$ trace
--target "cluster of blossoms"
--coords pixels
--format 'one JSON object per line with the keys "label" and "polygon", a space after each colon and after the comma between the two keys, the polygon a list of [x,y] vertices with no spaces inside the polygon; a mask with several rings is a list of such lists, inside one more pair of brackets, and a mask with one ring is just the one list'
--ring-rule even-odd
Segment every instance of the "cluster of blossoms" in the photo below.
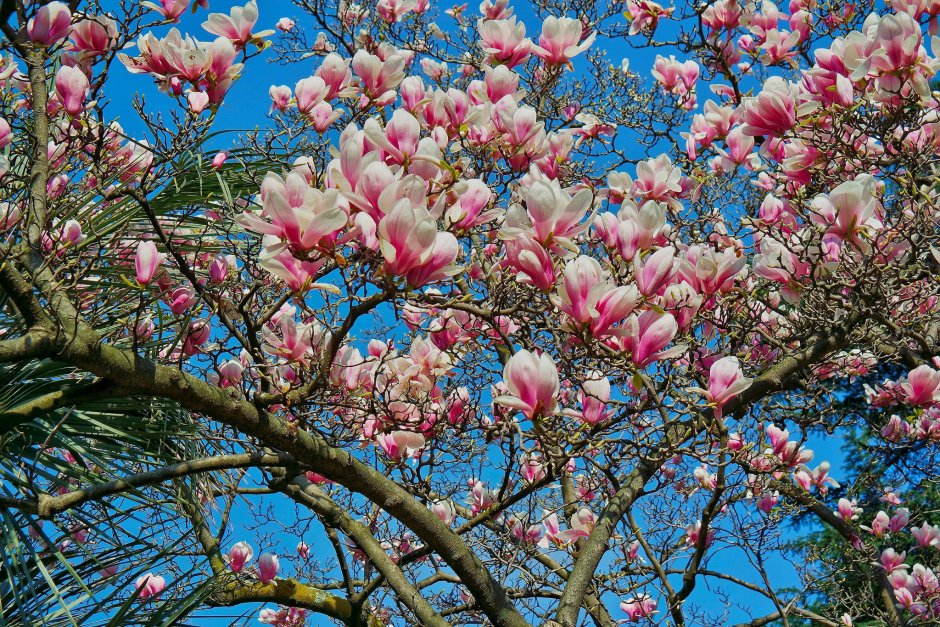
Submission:
{"label": "cluster of blossoms", "polygon": [[[118,56],[122,63],[133,73],[147,74],[154,78],[162,91],[186,99],[189,109],[195,114],[201,113],[208,107],[217,108],[241,73],[244,65],[235,61],[240,52],[245,52],[248,45],[262,46],[263,38],[272,32],[251,33],[258,19],[257,4],[252,0],[243,7],[232,8],[230,15],[212,13],[203,25],[205,30],[218,37],[211,42],[201,42],[190,36],[184,36],[176,29],[172,29],[167,36],[159,39],[149,32],[142,36],[136,44],[140,54],[135,57],[122,53]],[[175,9],[166,16],[175,18],[179,16]]]}

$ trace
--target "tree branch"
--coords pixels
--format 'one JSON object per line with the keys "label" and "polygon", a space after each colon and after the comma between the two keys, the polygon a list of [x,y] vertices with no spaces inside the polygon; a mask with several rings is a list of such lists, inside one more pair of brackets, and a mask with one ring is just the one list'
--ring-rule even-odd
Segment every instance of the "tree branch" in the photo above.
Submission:
{"label": "tree branch", "polygon": [[212,457],[179,463],[154,470],[135,474],[124,478],[55,496],[40,494],[37,500],[0,498],[0,505],[16,508],[46,519],[90,501],[97,500],[134,489],[194,474],[239,468],[289,465],[294,463],[293,457],[284,454],[246,453]]}

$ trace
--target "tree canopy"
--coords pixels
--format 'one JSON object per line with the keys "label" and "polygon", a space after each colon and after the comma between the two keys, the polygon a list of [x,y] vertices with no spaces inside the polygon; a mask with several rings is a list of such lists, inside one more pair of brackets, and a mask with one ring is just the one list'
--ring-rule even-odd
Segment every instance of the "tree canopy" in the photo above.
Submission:
{"label": "tree canopy", "polygon": [[[9,625],[223,624],[244,619],[265,624],[572,626],[629,623],[681,625],[927,625],[940,623],[938,475],[940,431],[940,180],[939,3],[933,0],[748,2],[723,0],[665,6],[648,0],[492,1],[451,7],[420,0],[293,0],[269,14],[267,2],[36,0],[0,3],[0,558],[0,615]],[[253,71],[269,93],[236,94]],[[247,122],[234,128],[223,121],[233,110]]]}

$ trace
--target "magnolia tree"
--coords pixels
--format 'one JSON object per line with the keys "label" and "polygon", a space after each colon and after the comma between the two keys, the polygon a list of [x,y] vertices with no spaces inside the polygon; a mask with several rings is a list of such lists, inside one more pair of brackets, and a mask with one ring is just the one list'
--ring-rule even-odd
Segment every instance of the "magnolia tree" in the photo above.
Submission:
{"label": "magnolia tree", "polygon": [[[11,624],[164,624],[239,615],[270,624],[565,626],[619,624],[936,624],[940,619],[940,513],[904,495],[937,480],[940,431],[940,319],[938,315],[940,96],[930,85],[940,67],[939,1],[899,0],[890,3],[793,0],[787,6],[728,0],[667,7],[645,0],[430,6],[426,0],[383,0],[369,4],[299,0],[271,15],[255,4],[209,8],[207,0],[23,2],[2,1],[0,269],[0,457],[4,619]],[[917,472],[868,477],[864,489],[885,493],[881,507],[861,507],[827,455],[862,427],[887,460],[918,451]],[[809,549],[788,562],[796,518],[845,540],[837,560]],[[272,69],[305,73],[298,81],[264,77],[270,94],[236,96],[239,77]],[[215,121],[235,107],[259,129],[234,134]],[[865,376],[870,384],[849,411],[850,380]],[[120,100],[130,89],[139,121]]]}

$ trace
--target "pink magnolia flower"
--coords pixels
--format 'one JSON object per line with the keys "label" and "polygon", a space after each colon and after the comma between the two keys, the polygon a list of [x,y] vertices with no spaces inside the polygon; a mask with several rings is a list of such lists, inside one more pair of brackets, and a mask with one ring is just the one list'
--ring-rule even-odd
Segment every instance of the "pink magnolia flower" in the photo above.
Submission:
{"label": "pink magnolia flower", "polygon": [[[673,12],[675,8],[665,8],[661,5],[651,0],[627,0],[626,5],[626,15],[631,22],[629,34],[635,35],[641,32],[645,32],[652,34],[656,30],[659,20],[663,17],[669,17]],[[708,8],[712,8],[710,4]]]}
{"label": "pink magnolia flower", "polygon": [[287,17],[281,17],[277,22],[275,26],[278,31],[284,32],[288,32],[292,31],[295,27],[295,21]]}
{"label": "pink magnolia flower", "polygon": [[648,618],[656,613],[657,603],[649,594],[642,594],[624,601],[620,605],[620,609],[627,614],[629,622],[638,622],[644,618]]}
{"label": "pink magnolia flower", "polygon": [[71,43],[68,47],[72,51],[89,55],[101,55],[110,50],[116,45],[118,38],[118,31],[116,22],[107,16],[98,15],[81,17],[72,27],[70,34]]}
{"label": "pink magnolia flower", "polygon": [[424,263],[408,271],[405,275],[407,283],[414,288],[422,287],[426,284],[443,280],[460,272],[460,267],[454,264],[460,249],[459,243],[456,237],[448,232],[438,232],[435,238],[430,258]]}
{"label": "pink magnolia flower", "polygon": [[309,115],[318,104],[322,102],[328,93],[328,88],[324,80],[318,76],[312,76],[300,80],[296,85],[294,91],[296,104],[299,111],[305,115]]}
{"label": "pink magnolia flower", "polygon": [[330,42],[325,32],[318,32],[313,47],[314,51],[319,52],[324,52],[329,53],[335,50],[335,46]]}
{"label": "pink magnolia flower", "polygon": [[0,233],[12,229],[19,220],[21,216],[21,212],[19,206],[16,204],[3,202],[5,203],[0,203]]}
{"label": "pink magnolia flower", "polygon": [[830,486],[838,488],[839,484],[829,475],[830,469],[830,463],[823,460],[815,469],[811,470],[807,466],[802,466],[794,475],[795,482],[803,489],[809,491],[811,487],[816,486],[821,494],[826,494]]}
{"label": "pink magnolia flower", "polygon": [[186,11],[192,0],[159,0],[159,5],[152,2],[143,2],[142,4],[160,13],[166,19],[174,22],[178,22],[181,15]]}
{"label": "pink magnolia flower", "polygon": [[626,319],[624,335],[617,339],[622,349],[631,351],[631,360],[638,366],[643,367],[668,355],[660,352],[672,340],[678,331],[678,324],[674,316],[668,313],[661,313],[654,310],[646,310],[639,315],[633,314]]}
{"label": "pink magnolia flower", "polygon": [[218,368],[219,379],[221,387],[231,387],[240,385],[242,378],[244,367],[240,361],[232,359],[233,360],[227,360],[220,364]]}
{"label": "pink magnolia flower", "polygon": [[302,541],[300,541],[297,546],[296,549],[298,556],[304,559],[308,559],[310,547]]}
{"label": "pink magnolia flower", "polygon": [[66,66],[61,66],[55,76],[55,89],[59,99],[67,113],[72,116],[78,116],[84,109],[84,100],[90,85],[88,78],[82,70],[76,67]]}
{"label": "pink magnolia flower", "polygon": [[313,277],[323,264],[323,259],[314,262],[302,261],[292,255],[288,244],[282,242],[272,235],[263,235],[262,240],[263,249],[259,257],[259,262],[262,267],[280,280],[284,281],[293,292],[298,293],[314,288],[332,290],[336,289],[329,286],[312,282]]}
{"label": "pink magnolia flower", "polygon": [[170,290],[164,294],[164,300],[174,314],[180,315],[187,311],[191,306],[197,302],[197,298],[192,287],[188,286],[180,286]]}
{"label": "pink magnolia flower", "polygon": [[0,117],[0,150],[11,143],[13,139],[13,135],[11,127],[8,121],[4,118]]}
{"label": "pink magnolia flower", "polygon": [[207,20],[201,25],[205,30],[211,33],[228,39],[239,48],[244,47],[253,37],[251,31],[258,19],[258,9],[255,0],[250,0],[242,7],[233,7],[228,15],[221,13],[210,13]]}
{"label": "pink magnolia flower", "polygon": [[231,548],[227,557],[230,568],[235,572],[241,572],[248,561],[251,561],[253,554],[253,550],[250,545],[245,542],[238,542]]}
{"label": "pink magnolia flower", "polygon": [[301,627],[307,624],[307,616],[308,610],[304,608],[292,607],[287,608],[276,609],[265,608],[260,611],[258,619],[260,623],[273,625],[276,627]]}
{"label": "pink magnolia flower", "polygon": [[630,203],[625,204],[618,213],[615,220],[608,219],[613,230],[605,241],[611,248],[615,247],[623,258],[628,261],[633,260],[638,252],[649,250],[655,245],[664,244],[663,234],[666,227],[666,215],[667,207],[665,203],[650,200],[643,203],[638,209]]}
{"label": "pink magnolia flower", "polygon": [[694,90],[699,74],[699,65],[693,60],[688,60],[684,62],[677,61],[673,55],[668,58],[657,55],[652,74],[660,84],[665,92],[682,97],[689,95],[694,99]]}
{"label": "pink magnolia flower", "polygon": [[904,563],[906,556],[906,552],[902,552],[899,554],[892,548],[887,548],[880,554],[880,563],[883,569],[889,573],[908,568]]}
{"label": "pink magnolia flower", "polygon": [[[492,119],[496,130],[504,133],[503,139],[518,152],[512,159],[522,160],[509,162],[519,169],[523,169],[528,164],[525,160],[528,155],[541,156],[544,149],[545,137],[544,124],[539,121],[535,109],[529,106],[519,106],[512,96],[505,96],[494,105]],[[550,182],[557,184],[556,180]]]}
{"label": "pink magnolia flower", "polygon": [[210,97],[208,93],[199,91],[191,91],[187,96],[187,101],[191,112],[197,115],[203,112],[210,103]]}
{"label": "pink magnolia flower", "polygon": [[275,553],[262,553],[258,560],[257,571],[258,577],[262,583],[269,583],[275,579],[279,571],[279,560]]}
{"label": "pink magnolia flower", "polygon": [[715,361],[709,369],[709,384],[705,396],[715,407],[716,416],[720,416],[722,408],[727,402],[747,389],[754,380],[744,376],[738,359],[732,356],[728,356]]}
{"label": "pink magnolia flower", "polygon": [[28,21],[27,28],[27,35],[31,41],[47,46],[53,45],[68,35],[71,26],[72,14],[67,4],[59,1],[54,1],[40,7],[33,18]]}
{"label": "pink magnolia flower", "polygon": [[559,376],[553,359],[546,353],[536,354],[524,349],[514,354],[506,363],[503,373],[503,380],[508,393],[495,398],[494,402],[523,412],[530,420],[536,416],[550,415],[554,410],[560,388]]}
{"label": "pink magnolia flower", "polygon": [[378,121],[372,118],[366,121],[363,131],[368,139],[388,153],[395,164],[403,164],[409,161],[417,154],[420,137],[420,126],[418,120],[410,113],[404,109],[396,109],[391,118],[383,130]]}
{"label": "pink magnolia flower", "polygon": [[864,252],[870,251],[870,245],[860,237],[881,229],[882,225],[876,214],[878,203],[874,195],[875,180],[871,175],[861,174],[854,180],[844,182],[830,192],[816,197],[811,204],[814,212],[812,217],[813,221],[827,226],[826,234],[850,243]]}
{"label": "pink magnolia flower", "polygon": [[514,17],[506,19],[479,19],[477,24],[481,40],[481,47],[489,56],[491,61],[501,63],[511,68],[523,62],[530,56],[533,46],[532,41],[525,37],[525,26]]}
{"label": "pink magnolia flower", "polygon": [[909,373],[907,382],[901,384],[901,390],[905,393],[907,402],[916,406],[931,405],[940,399],[940,371],[936,370],[925,364],[916,368]]}
{"label": "pink magnolia flower", "polygon": [[899,533],[909,523],[910,513],[907,508],[899,508],[891,517],[888,523],[888,530],[894,533]]}
{"label": "pink magnolia flower", "polygon": [[552,543],[559,544],[556,537],[560,532],[560,525],[558,519],[557,514],[544,511],[542,523],[543,529],[543,534],[537,545],[543,548],[549,548]]}
{"label": "pink magnolia flower", "polygon": [[771,452],[776,455],[781,455],[789,442],[789,431],[778,427],[772,424],[766,425],[765,432],[771,447]]}
{"label": "pink magnolia flower", "polygon": [[310,356],[323,338],[323,330],[317,323],[303,324],[298,324],[291,315],[280,315],[276,322],[263,326],[262,333],[265,352],[290,361],[306,364]]}
{"label": "pink magnolia flower", "polygon": [[596,522],[596,516],[591,510],[585,507],[580,507],[571,518],[571,528],[554,534],[555,539],[560,543],[576,542],[579,538],[586,538],[590,536],[594,529]]}
{"label": "pink magnolia flower", "polygon": [[545,532],[545,527],[541,524],[530,525],[528,517],[522,514],[514,513],[507,517],[506,522],[512,534],[518,541],[530,544],[538,544],[542,542]]}
{"label": "pink magnolia flower", "polygon": [[[428,58],[423,58],[420,62],[422,70],[432,81],[446,81],[449,74],[448,64],[445,62],[438,62]],[[393,2],[398,0],[381,0],[379,1]]]}
{"label": "pink magnolia flower", "polygon": [[457,514],[454,504],[448,500],[439,500],[431,504],[431,510],[445,525],[450,526],[456,518]]}
{"label": "pink magnolia flower", "polygon": [[165,255],[158,252],[155,244],[151,241],[142,241],[138,245],[135,257],[135,269],[137,282],[141,285],[146,285],[150,283],[161,265],[165,259]]}
{"label": "pink magnolia flower", "polygon": [[762,494],[757,503],[757,508],[769,515],[772,510],[779,501],[780,496],[778,491],[773,491],[775,492]]}
{"label": "pink magnolia flower", "polygon": [[376,10],[383,19],[390,24],[398,22],[408,13],[414,10],[416,6],[416,0],[379,0],[376,6]]}
{"label": "pink magnolia flower", "polygon": [[409,200],[403,199],[378,223],[377,234],[387,270],[392,275],[402,275],[430,261],[433,255],[438,234],[436,222],[426,208],[413,206]]}
{"label": "pink magnolia flower", "polygon": [[717,473],[710,473],[707,465],[705,464],[694,469],[693,473],[693,477],[696,481],[703,489],[712,490],[717,489],[718,477]]}
{"label": "pink magnolia flower", "polygon": [[532,285],[544,291],[550,290],[554,285],[555,274],[551,256],[540,243],[524,233],[514,238],[505,242],[506,256],[505,262],[517,271],[517,280],[522,283]]}
{"label": "pink magnolia flower", "polygon": [[498,211],[485,211],[493,196],[491,189],[485,182],[479,179],[469,179],[458,183],[454,190],[458,193],[458,201],[447,209],[446,216],[449,222],[462,229],[469,229],[497,218]]}
{"label": "pink magnolia flower", "polygon": [[566,264],[558,295],[553,301],[556,306],[578,323],[585,323],[590,321],[593,307],[590,297],[603,280],[603,271],[599,262],[592,257],[581,255]]}
{"label": "pink magnolia flower", "polygon": [[760,45],[761,55],[761,61],[768,66],[779,63],[784,62],[794,63],[794,59],[798,53],[796,46],[800,43],[801,36],[799,32],[781,31],[775,28],[767,31],[764,42]]}
{"label": "pink magnolia flower", "polygon": [[858,507],[856,501],[851,501],[845,498],[840,498],[837,505],[837,509],[834,513],[840,518],[846,522],[850,522],[858,519],[859,514],[863,513],[863,509]]}
{"label": "pink magnolia flower", "polygon": [[404,69],[407,59],[401,54],[392,54],[386,57],[384,61],[379,57],[371,54],[360,48],[354,56],[352,62],[352,68],[361,81],[364,94],[374,100],[392,102],[396,96],[394,90],[401,82],[405,76]]}
{"label": "pink magnolia flower", "polygon": [[417,456],[426,444],[426,439],[422,434],[408,431],[397,430],[390,433],[378,434],[375,437],[376,441],[390,459],[398,460]]}
{"label": "pink magnolia flower", "polygon": [[306,251],[324,243],[337,234],[347,223],[348,217],[341,207],[338,190],[330,189],[324,192],[310,186],[301,171],[292,170],[285,179],[274,173],[268,173],[262,182],[261,189],[262,215],[271,219],[269,224],[252,213],[244,213],[236,219],[245,227],[256,232],[279,237],[293,250]]}
{"label": "pink magnolia flower", "polygon": [[883,511],[879,511],[873,519],[871,525],[870,530],[874,536],[881,536],[888,530],[889,518],[887,514]]}
{"label": "pink magnolia flower", "polygon": [[581,420],[589,425],[595,425],[607,418],[606,406],[610,399],[611,387],[608,377],[602,376],[600,372],[595,371],[590,379],[586,379],[581,385],[579,391],[579,399],[582,409],[579,416]]}
{"label": "pink magnolia flower", "polygon": [[675,266],[675,249],[669,246],[659,249],[644,260],[639,256],[635,256],[633,261],[635,281],[641,294],[648,297],[659,293],[668,286],[674,276]]}
{"label": "pink magnolia flower", "polygon": [[520,76],[505,65],[500,65],[495,67],[486,66],[484,69],[484,84],[487,98],[493,103],[499,102],[503,97],[515,94],[518,88],[520,80]]}
{"label": "pink magnolia flower", "polygon": [[897,414],[893,414],[890,418],[887,424],[881,429],[881,434],[888,442],[897,442],[910,435],[912,431],[911,425],[902,419]]}
{"label": "pink magnolia flower", "polygon": [[639,552],[641,545],[639,540],[635,540],[629,544],[626,551],[625,556],[629,561],[633,562],[639,560],[641,564],[644,561],[642,557],[639,556]]}
{"label": "pink magnolia flower", "polygon": [[780,77],[775,76],[767,79],[762,90],[756,97],[747,99],[742,104],[745,135],[760,136],[781,137],[796,124],[795,99],[792,86]]}
{"label": "pink magnolia flower", "polygon": [[471,488],[471,492],[467,499],[471,507],[472,511],[475,515],[483,511],[492,506],[496,499],[496,495],[495,491],[486,488],[485,484],[479,480],[471,480],[467,482]]}
{"label": "pink magnolia flower", "polygon": [[334,122],[344,114],[344,109],[334,109],[330,103],[324,101],[319,103],[307,114],[307,118],[313,127],[315,131],[321,134],[327,132]]}
{"label": "pink magnolia flower", "polygon": [[483,0],[479,6],[480,13],[487,19],[505,19],[512,15],[514,9],[508,6],[509,0]]}
{"label": "pink magnolia flower", "polygon": [[568,239],[581,233],[589,227],[590,222],[581,222],[592,206],[592,195],[590,190],[584,189],[571,196],[561,188],[557,180],[547,182],[535,181],[526,193],[526,207],[537,241],[547,246],[557,239]]}
{"label": "pink magnolia flower", "polygon": [[520,465],[520,473],[524,481],[529,484],[537,483],[543,479],[546,475],[545,467],[539,454],[528,454],[522,458]]}
{"label": "pink magnolia flower", "polygon": [[582,255],[565,264],[564,278],[557,295],[551,298],[554,305],[571,317],[576,326],[586,326],[596,338],[613,333],[613,326],[621,322],[633,311],[639,300],[639,293],[634,286],[615,286],[608,282],[608,277],[596,259]]}
{"label": "pink magnolia flower", "polygon": [[420,76],[407,76],[402,82],[399,88],[399,93],[402,103],[407,110],[414,113],[420,106],[425,104],[425,99],[427,92],[423,81]]}
{"label": "pink magnolia flower", "polygon": [[305,474],[305,478],[312,483],[317,485],[326,484],[334,484],[334,482],[319,474],[308,470]]}
{"label": "pink magnolia flower", "polygon": [[597,33],[592,33],[579,44],[583,31],[583,26],[581,20],[570,18],[549,16],[543,23],[542,32],[537,46],[532,46],[532,52],[542,59],[549,65],[561,65],[568,62],[572,58],[586,51],[592,45]]}
{"label": "pink magnolia flower", "polygon": [[66,221],[60,230],[59,235],[59,243],[66,246],[79,244],[84,240],[84,236],[81,225],[78,221],[71,219]]}
{"label": "pink magnolia flower", "polygon": [[733,171],[735,167],[742,166],[750,170],[754,169],[760,164],[758,155],[753,152],[755,142],[753,137],[745,135],[741,126],[736,126],[727,136],[725,141],[727,150],[718,150],[719,157],[717,163],[721,170],[727,172]]}
{"label": "pink magnolia flower", "polygon": [[684,177],[681,169],[674,164],[668,155],[664,154],[652,159],[647,159],[637,164],[635,181],[632,190],[635,195],[640,196],[647,200],[655,200],[677,206],[678,202],[677,198],[683,194],[683,185]]}
{"label": "pink magnolia flower", "polygon": [[277,110],[282,112],[287,110],[290,105],[292,94],[290,88],[286,85],[273,85],[269,89],[269,93],[272,103],[271,111]]}
{"label": "pink magnolia flower", "polygon": [[[314,73],[314,75],[321,78],[326,84],[328,88],[328,92],[325,98],[328,100],[333,99],[349,86],[352,79],[352,72],[350,69],[350,60],[344,58],[335,53],[331,52],[325,56],[320,65]],[[362,71],[365,72],[364,64],[372,65],[373,61],[367,59],[361,62]],[[387,69],[391,72],[394,68],[390,67]]]}
{"label": "pink magnolia flower", "polygon": [[184,356],[189,356],[197,353],[208,341],[211,335],[211,327],[207,319],[197,319],[190,323],[182,335],[182,345],[181,350]]}
{"label": "pink magnolia flower", "polygon": [[152,318],[148,316],[137,323],[134,330],[135,337],[139,340],[144,341],[150,338],[153,334],[155,330],[155,324]]}
{"label": "pink magnolia flower", "polygon": [[[686,544],[688,548],[695,547],[701,539],[702,525],[702,521],[697,519],[696,523],[687,525],[685,530],[686,534]],[[711,546],[714,540],[715,529],[709,528],[705,537],[705,546]]]}
{"label": "pink magnolia flower", "polygon": [[570,121],[574,119],[579,112],[581,108],[580,102],[575,101],[563,107],[562,112],[565,120]]}
{"label": "pink magnolia flower", "polygon": [[[911,611],[915,607],[914,602],[914,595],[910,589],[901,585],[894,590],[894,595],[898,605]],[[907,579],[906,574],[904,579]]]}
{"label": "pink magnolia flower", "polygon": [[159,595],[165,589],[166,583],[163,577],[152,573],[148,573],[136,579],[135,588],[138,592],[138,598],[144,600]]}
{"label": "pink magnolia flower", "polygon": [[936,525],[929,525],[925,520],[919,528],[911,528],[910,532],[919,546],[924,548],[931,547],[940,547],[940,526]]}

